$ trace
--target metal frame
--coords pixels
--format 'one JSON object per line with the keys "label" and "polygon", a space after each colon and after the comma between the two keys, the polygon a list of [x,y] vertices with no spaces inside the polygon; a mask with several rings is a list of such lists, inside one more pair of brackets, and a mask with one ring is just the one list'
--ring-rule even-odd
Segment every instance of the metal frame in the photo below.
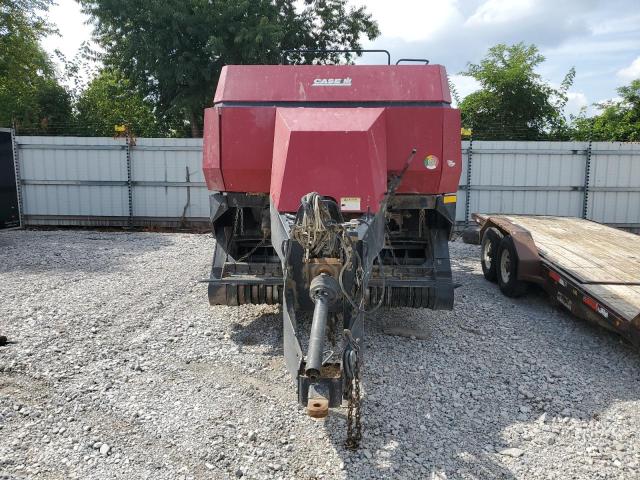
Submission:
{"label": "metal frame", "polygon": [[190,217],[181,225],[180,217],[156,217],[140,216],[134,217],[131,223],[128,216],[94,216],[72,215],[24,215],[24,225],[36,227],[58,226],[63,227],[143,227],[176,228],[187,226],[198,230],[208,228],[210,224],[210,219],[206,217]]}
{"label": "metal frame", "polygon": [[[340,259],[320,257],[305,264],[303,247],[291,238],[290,232],[305,210],[302,205],[296,215],[278,212],[268,196],[242,193],[218,192],[210,196],[212,226],[216,240],[210,278],[201,281],[208,284],[209,302],[213,305],[238,305],[248,303],[282,303],[285,365],[298,388],[298,399],[303,406],[309,398],[323,397],[331,408],[342,403],[343,389],[350,369],[339,362],[330,364],[331,368],[317,368],[317,361],[323,350],[321,343],[309,341],[309,350],[305,357],[298,335],[297,311],[314,311],[313,331],[324,331],[328,321],[328,312],[341,313],[343,327],[364,347],[364,312],[357,309],[344,298],[326,307],[313,292],[321,286],[336,299],[343,295],[328,279],[318,280],[329,271],[336,286],[338,276],[330,260],[338,261],[337,270],[341,268]],[[452,309],[454,293],[448,247],[449,236],[455,213],[455,204],[445,204],[443,195],[398,195],[388,194],[376,215],[363,213],[350,231],[354,248],[362,261],[361,286],[367,305],[444,309]],[[387,213],[392,214],[413,211],[417,222],[418,212],[425,212],[425,222],[428,227],[424,236],[415,237],[415,243],[425,250],[417,263],[396,262],[395,254],[387,252],[387,264],[379,253],[385,249]],[[258,211],[265,212],[268,207],[268,243],[263,240],[259,243],[275,254],[260,254],[237,261],[239,244],[253,253],[257,250],[246,243],[256,236]],[[340,278],[346,292],[352,291],[356,265]],[[345,222],[332,200],[322,199],[331,210],[335,221]],[[391,239],[388,248],[405,248],[400,240]],[[244,219],[239,229],[236,223],[240,218]],[[252,220],[248,219],[247,212],[252,212]]]}
{"label": "metal frame", "polygon": [[584,190],[582,210],[582,218],[586,219],[588,215],[589,186],[590,180],[591,163],[592,153],[592,142],[593,141],[589,140],[588,147],[586,153],[585,165],[584,186]]}
{"label": "metal frame", "polygon": [[466,180],[465,187],[465,217],[464,222],[467,227],[469,225],[470,217],[470,197],[471,185],[472,163],[473,153],[473,138],[470,138],[469,143],[467,150]]}
{"label": "metal frame", "polygon": [[307,54],[310,53],[356,53],[360,54],[365,53],[382,53],[386,54],[387,58],[387,65],[391,65],[391,56],[388,50],[380,49],[287,49],[282,52],[281,57],[281,64],[288,65],[288,54],[293,53]]}
{"label": "metal frame", "polygon": [[23,212],[23,200],[22,183],[20,171],[20,159],[18,150],[18,146],[14,129],[10,129],[11,133],[13,154],[14,168],[15,173],[16,183],[18,202],[18,207],[19,223],[21,229],[24,225]]}
{"label": "metal frame", "polygon": [[568,272],[541,256],[533,238],[528,230],[502,216],[487,216],[474,214],[474,220],[481,225],[481,238],[487,228],[492,227],[498,228],[504,235],[511,235],[518,255],[518,279],[538,284],[548,293],[551,301],[562,306],[578,317],[618,333],[640,349],[640,315],[628,321],[605,301],[585,289],[581,283]]}
{"label": "metal frame", "polygon": [[398,60],[397,60],[395,64],[395,65],[399,65],[403,62],[418,62],[423,63],[426,65],[430,64],[428,59],[414,58],[402,58]]}
{"label": "metal frame", "polygon": [[[106,145],[102,144],[86,145],[72,145],[50,144],[20,144],[20,149],[27,150],[31,149],[36,150],[125,150],[128,145],[116,144]],[[189,146],[153,145],[135,145],[131,144],[129,148],[132,150],[147,151],[194,151],[201,152],[202,148],[199,146]]]}
{"label": "metal frame", "polygon": [[592,294],[588,293],[568,274],[547,261],[541,261],[541,270],[545,280],[539,283],[547,293],[554,304],[561,305],[571,313],[579,318],[598,325],[608,330],[618,333],[632,343],[636,348],[640,348],[640,315],[630,321],[626,320],[606,303],[596,298]]}
{"label": "metal frame", "polygon": [[206,182],[196,182],[188,181],[180,182],[160,181],[146,180],[148,181],[106,180],[22,180],[21,185],[45,185],[68,186],[117,186],[126,187],[130,185],[133,187],[141,186],[178,187],[206,187]]}
{"label": "metal frame", "polygon": [[15,130],[12,128],[0,128],[0,132],[9,133],[11,137],[12,153],[15,180],[16,184],[16,191],[18,211],[18,219],[19,225],[16,227],[12,227],[5,230],[21,229],[24,225],[23,212],[23,198],[21,185],[19,160],[18,151],[18,145],[16,141]]}
{"label": "metal frame", "polygon": [[131,143],[130,137],[127,134],[126,141],[126,159],[127,177],[128,201],[128,209],[129,223],[131,227],[133,224],[133,219],[134,215],[133,208],[133,196],[132,173]]}

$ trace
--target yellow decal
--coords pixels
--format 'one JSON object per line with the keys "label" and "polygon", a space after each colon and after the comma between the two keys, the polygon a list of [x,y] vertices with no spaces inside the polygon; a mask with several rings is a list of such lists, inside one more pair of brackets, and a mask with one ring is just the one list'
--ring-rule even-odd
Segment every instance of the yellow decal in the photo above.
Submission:
{"label": "yellow decal", "polygon": [[445,195],[443,200],[445,204],[454,203],[456,203],[457,199],[457,195],[456,194],[452,194],[450,195]]}

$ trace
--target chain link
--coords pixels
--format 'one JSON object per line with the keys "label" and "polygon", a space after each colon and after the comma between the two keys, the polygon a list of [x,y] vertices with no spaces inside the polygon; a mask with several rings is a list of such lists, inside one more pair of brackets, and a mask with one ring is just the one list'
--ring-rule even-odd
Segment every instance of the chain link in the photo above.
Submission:
{"label": "chain link", "polygon": [[425,218],[426,210],[422,208],[419,212],[419,238],[422,238],[424,233],[426,229],[426,223]]}
{"label": "chain link", "polygon": [[359,447],[362,437],[361,410],[360,368],[359,352],[355,351],[355,359],[353,373],[353,378],[348,381],[347,388],[348,405],[347,424],[347,438],[345,443],[346,449],[355,450]]}

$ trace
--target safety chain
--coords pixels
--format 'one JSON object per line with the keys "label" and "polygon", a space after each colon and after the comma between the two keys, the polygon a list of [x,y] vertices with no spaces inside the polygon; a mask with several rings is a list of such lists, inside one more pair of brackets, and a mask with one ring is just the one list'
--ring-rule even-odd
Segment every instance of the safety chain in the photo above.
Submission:
{"label": "safety chain", "polygon": [[357,355],[354,371],[354,376],[349,383],[347,387],[348,405],[347,428],[347,437],[345,445],[348,449],[354,450],[358,448],[362,437],[361,412],[361,397],[359,371],[359,362]]}
{"label": "safety chain", "polygon": [[360,356],[357,350],[355,352],[355,361],[353,367],[353,376],[349,381],[346,387],[348,400],[347,429],[347,438],[345,442],[346,449],[355,450],[359,447],[362,436],[361,411],[360,367]]}

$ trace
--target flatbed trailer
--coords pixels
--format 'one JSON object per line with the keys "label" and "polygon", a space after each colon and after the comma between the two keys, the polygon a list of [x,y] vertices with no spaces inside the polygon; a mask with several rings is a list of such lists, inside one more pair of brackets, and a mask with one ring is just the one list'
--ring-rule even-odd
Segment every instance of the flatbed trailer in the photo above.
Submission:
{"label": "flatbed trailer", "polygon": [[474,214],[473,218],[481,227],[481,259],[484,276],[491,281],[497,281],[504,295],[515,297],[525,294],[529,283],[538,284],[548,293],[553,302],[563,306],[576,316],[618,333],[631,342],[635,347],[640,348],[640,236],[583,219],[566,217],[519,215],[496,215]]}

